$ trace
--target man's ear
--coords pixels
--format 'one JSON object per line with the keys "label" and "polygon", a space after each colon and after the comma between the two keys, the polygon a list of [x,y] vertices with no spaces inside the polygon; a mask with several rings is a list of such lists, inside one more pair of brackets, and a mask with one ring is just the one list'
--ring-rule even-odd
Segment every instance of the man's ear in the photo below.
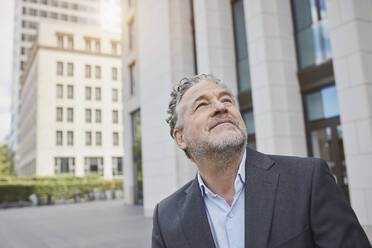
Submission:
{"label": "man's ear", "polygon": [[183,131],[180,129],[174,129],[173,134],[174,139],[177,145],[180,149],[185,150],[187,147],[185,142],[184,139]]}

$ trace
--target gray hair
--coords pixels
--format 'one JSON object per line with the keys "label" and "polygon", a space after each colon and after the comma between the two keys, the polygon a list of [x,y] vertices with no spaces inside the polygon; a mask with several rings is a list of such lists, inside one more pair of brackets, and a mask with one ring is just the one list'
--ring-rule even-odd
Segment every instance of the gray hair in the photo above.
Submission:
{"label": "gray hair", "polygon": [[173,135],[174,129],[181,129],[183,126],[181,110],[179,107],[179,103],[186,91],[196,84],[206,81],[214,83],[224,88],[230,92],[225,85],[221,84],[221,80],[217,78],[210,74],[201,74],[190,77],[186,77],[180,80],[178,84],[174,87],[170,95],[171,99],[169,103],[167,112],[168,116],[166,120],[170,127],[170,134],[174,139]]}

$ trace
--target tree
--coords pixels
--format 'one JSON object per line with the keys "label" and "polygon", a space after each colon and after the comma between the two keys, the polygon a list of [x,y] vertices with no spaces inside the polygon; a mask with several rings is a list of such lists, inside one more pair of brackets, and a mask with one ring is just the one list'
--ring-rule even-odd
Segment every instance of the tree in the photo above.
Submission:
{"label": "tree", "polygon": [[9,150],[8,145],[9,144],[4,144],[0,146],[0,176],[7,176],[11,174],[14,174],[14,166],[12,152]]}

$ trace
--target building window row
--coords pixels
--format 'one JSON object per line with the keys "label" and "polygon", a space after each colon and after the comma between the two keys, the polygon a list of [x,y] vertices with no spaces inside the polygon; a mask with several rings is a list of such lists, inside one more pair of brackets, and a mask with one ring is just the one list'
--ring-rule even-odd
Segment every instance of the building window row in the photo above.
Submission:
{"label": "building window row", "polygon": [[34,41],[34,39],[35,35],[22,33],[21,36],[21,41],[30,41],[30,42]]}
{"label": "building window row", "polygon": [[57,61],[56,75],[57,74],[59,76],[63,76],[64,74],[64,64],[66,64],[67,70],[67,76],[74,76],[74,64],[71,62],[69,62],[65,63],[61,61]]}
{"label": "building window row", "polygon": [[[75,157],[55,157],[54,160],[55,166],[54,168],[55,174],[70,174],[75,175]],[[85,157],[84,159],[85,175],[94,174],[98,174],[103,176],[104,162],[103,157]],[[113,176],[119,176],[123,175],[123,168],[122,157],[112,157],[112,172]]]}
{"label": "building window row", "polygon": [[22,20],[22,28],[24,28],[37,29],[38,25],[38,23],[33,21],[28,21]]}
{"label": "building window row", "polygon": [[56,157],[54,158],[55,162],[55,174],[74,174],[75,170],[75,158],[73,157]]}
{"label": "building window row", "polygon": [[[56,87],[56,97],[60,99],[62,99],[64,95],[64,85],[62,84],[57,84]],[[70,99],[74,99],[74,86],[72,85],[67,85],[67,98]]]}
{"label": "building window row", "polygon": [[49,12],[44,10],[40,10],[32,8],[28,8],[24,7],[22,9],[22,13],[23,15],[34,16],[39,16],[43,18],[48,18],[58,20],[66,21],[76,23],[78,22],[83,23],[91,23],[96,22],[95,20],[86,18],[87,17],[80,17],[73,15],[62,14],[55,12]]}
{"label": "building window row", "polygon": [[[72,131],[66,131],[65,133],[67,142],[65,143],[69,146],[73,146],[74,144],[74,132]],[[56,145],[59,146],[63,146],[64,142],[63,143],[64,132],[60,130],[59,130],[57,131],[56,132]]]}
{"label": "building window row", "polygon": [[[63,114],[64,112],[63,107],[56,107],[56,121],[59,122],[63,122]],[[67,114],[66,112],[67,117],[66,121],[69,122],[74,122],[74,109],[70,107],[69,107],[67,108],[66,109]]]}
{"label": "building window row", "polygon": [[72,34],[66,34],[58,33],[56,34],[57,40],[57,46],[58,48],[62,48],[73,49],[74,47],[74,39]]}
{"label": "building window row", "polygon": [[[88,86],[86,86],[85,89],[85,99],[88,100],[92,100],[92,87]],[[102,97],[102,91],[100,87],[95,87],[94,91],[95,93],[95,100],[100,101],[101,101]]]}

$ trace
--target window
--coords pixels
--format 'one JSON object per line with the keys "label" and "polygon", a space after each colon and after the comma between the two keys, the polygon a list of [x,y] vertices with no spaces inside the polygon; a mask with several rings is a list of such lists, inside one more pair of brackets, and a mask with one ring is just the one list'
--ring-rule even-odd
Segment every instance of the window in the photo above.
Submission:
{"label": "window", "polygon": [[67,108],[67,122],[73,122],[74,118],[73,108]]}
{"label": "window", "polygon": [[57,34],[57,47],[59,48],[63,48],[64,44],[63,46],[63,35],[59,34]]}
{"label": "window", "polygon": [[96,132],[96,144],[97,146],[101,146],[102,144],[102,133],[100,132]]}
{"label": "window", "polygon": [[95,40],[95,52],[99,53],[101,51],[100,40]]}
{"label": "window", "polygon": [[247,136],[247,146],[253,149],[256,149],[255,129],[255,128],[253,111],[249,110],[251,111],[246,111],[242,112],[242,116],[246,126]]}
{"label": "window", "polygon": [[68,50],[69,49],[73,49],[74,47],[74,41],[72,36],[68,36],[67,39]]}
{"label": "window", "polygon": [[68,17],[69,16],[65,14],[61,14],[60,19],[64,21],[67,21]]}
{"label": "window", "polygon": [[91,65],[85,65],[85,77],[87,78],[91,78]]}
{"label": "window", "polygon": [[298,53],[298,59],[299,67],[302,69],[312,65],[317,65],[323,63],[331,58],[331,48],[328,27],[328,21],[325,0],[293,0],[292,3],[294,16],[296,42]]}
{"label": "window", "polygon": [[112,100],[113,102],[117,102],[118,100],[118,89],[114,89],[116,88],[112,89]]}
{"label": "window", "polygon": [[118,111],[117,110],[113,110],[112,115],[114,125],[115,124],[119,123],[118,122]]}
{"label": "window", "polygon": [[90,123],[91,123],[92,118],[91,114],[92,116],[91,109],[85,109],[85,122]]}
{"label": "window", "polygon": [[116,42],[112,41],[111,44],[111,53],[114,55],[118,55],[118,42]]}
{"label": "window", "polygon": [[304,95],[305,100],[306,116],[307,121],[313,121],[317,120],[326,119],[339,116],[339,109],[337,92],[336,88],[334,85],[327,87],[317,91],[308,93]]}
{"label": "window", "polygon": [[74,90],[73,85],[68,85],[67,88],[67,98],[72,99],[74,98]]}
{"label": "window", "polygon": [[129,66],[129,70],[130,84],[130,94],[133,95],[135,94],[136,83],[135,72],[135,63],[133,63]]}
{"label": "window", "polygon": [[67,131],[67,145],[72,146],[74,141],[73,131]]}
{"label": "window", "polygon": [[95,78],[97,79],[101,79],[101,66],[95,66]]}
{"label": "window", "polygon": [[118,146],[119,144],[119,133],[117,132],[113,132],[113,146]]}
{"label": "window", "polygon": [[232,3],[233,16],[234,32],[236,61],[237,67],[236,65],[238,83],[238,87],[240,92],[246,91],[251,89],[250,67],[249,64],[248,50],[246,36],[245,16],[244,11],[244,6],[243,0],[239,0]]}
{"label": "window", "polygon": [[61,146],[63,143],[63,135],[62,131],[56,131],[56,144],[57,146]]}
{"label": "window", "polygon": [[74,74],[74,70],[73,63],[69,62],[68,64],[67,62],[67,75],[69,76],[73,76]]}
{"label": "window", "polygon": [[117,81],[118,79],[118,74],[117,76],[118,72],[118,69],[116,67],[112,67],[112,80]]}
{"label": "window", "polygon": [[47,17],[47,12],[43,10],[40,10],[39,13],[40,17]]}
{"label": "window", "polygon": [[95,119],[96,123],[101,123],[101,110],[100,109],[96,109],[95,112]]}
{"label": "window", "polygon": [[58,61],[57,64],[57,75],[63,75],[63,62]]}
{"label": "window", "polygon": [[51,18],[54,19],[58,19],[58,14],[55,12],[51,12]]}
{"label": "window", "polygon": [[58,122],[62,122],[63,120],[63,108],[61,107],[57,107],[56,110],[56,121]]}
{"label": "window", "polygon": [[115,176],[123,175],[123,174],[122,157],[112,157],[112,174]]}
{"label": "window", "polygon": [[134,24],[134,20],[132,21],[128,24],[129,26],[128,25],[129,37],[129,48],[130,50],[134,48],[135,31]]}
{"label": "window", "polygon": [[92,133],[90,131],[86,131],[88,132],[85,132],[85,145],[89,146],[92,145]]}
{"label": "window", "polygon": [[63,85],[61,84],[57,84],[56,91],[56,97],[59,98],[63,98]]}
{"label": "window", "polygon": [[85,87],[85,99],[87,100],[91,100],[91,87]]}
{"label": "window", "polygon": [[75,158],[73,157],[56,157],[55,160],[55,174],[74,174],[75,166]]}
{"label": "window", "polygon": [[87,38],[85,40],[85,48],[87,51],[91,51],[91,40]]}
{"label": "window", "polygon": [[31,9],[30,7],[29,11],[29,15],[32,16],[36,16],[37,14],[37,10],[35,9]]}
{"label": "window", "polygon": [[87,175],[92,174],[96,174],[103,175],[103,158],[101,157],[85,157],[84,161],[85,163],[85,174]]}
{"label": "window", "polygon": [[101,88],[97,87],[95,89],[95,99],[98,101],[102,100],[101,99]]}

